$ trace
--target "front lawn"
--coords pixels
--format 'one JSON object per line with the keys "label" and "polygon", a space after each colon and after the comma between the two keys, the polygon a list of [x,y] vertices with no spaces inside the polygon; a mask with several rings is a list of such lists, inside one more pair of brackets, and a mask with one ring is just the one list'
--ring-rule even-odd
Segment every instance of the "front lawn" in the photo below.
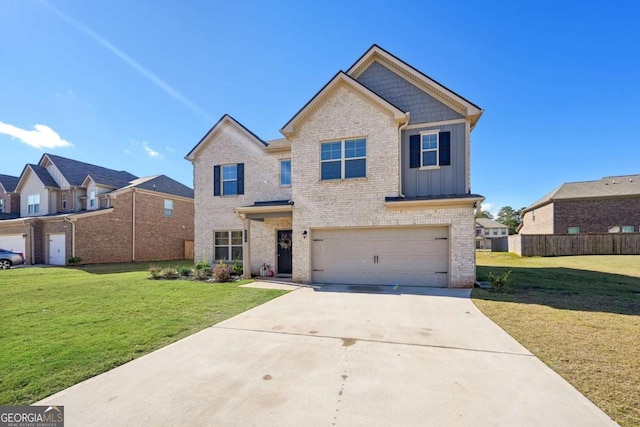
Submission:
{"label": "front lawn", "polygon": [[530,258],[504,253],[477,252],[478,276],[485,279],[491,271],[495,276],[511,269],[512,292],[496,293],[475,288],[472,294],[473,301],[484,313],[597,405],[622,426],[640,426],[640,262],[640,256],[590,256]]}
{"label": "front lawn", "polygon": [[[179,280],[171,281],[148,280],[148,263],[123,264],[99,265],[76,268],[41,267],[19,268],[0,271],[0,397],[0,405],[17,405],[30,404],[58,391],[150,352],[283,294],[284,291],[238,287],[242,282],[218,284]],[[160,262],[155,264],[167,267],[179,264],[194,266],[188,262]]]}

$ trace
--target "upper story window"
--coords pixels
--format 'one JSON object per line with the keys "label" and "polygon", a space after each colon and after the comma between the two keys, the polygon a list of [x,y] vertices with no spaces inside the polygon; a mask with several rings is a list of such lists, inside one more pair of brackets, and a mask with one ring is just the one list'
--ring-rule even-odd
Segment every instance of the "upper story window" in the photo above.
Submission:
{"label": "upper story window", "polygon": [[244,163],[237,163],[239,164],[218,165],[214,166],[214,196],[220,196],[239,195],[244,194]]}
{"label": "upper story window", "polygon": [[428,131],[423,132],[409,137],[410,168],[434,168],[451,165],[451,143],[450,132]]}
{"label": "upper story window", "polygon": [[498,229],[493,229],[493,235],[498,235]]}
{"label": "upper story window", "polygon": [[568,230],[568,234],[579,234],[579,227],[569,227]]}
{"label": "upper story window", "polygon": [[427,134],[421,134],[421,156],[422,160],[421,167],[438,166],[438,133],[431,133]]}
{"label": "upper story window", "polygon": [[67,208],[67,200],[66,193],[62,193],[61,196],[61,206],[62,210],[66,210]]}
{"label": "upper story window", "polygon": [[621,232],[624,233],[632,233],[636,230],[634,230],[634,226],[630,225],[632,226],[622,226],[621,228]]}
{"label": "upper story window", "polygon": [[27,199],[28,199],[28,214],[36,214],[40,212],[40,194],[35,194],[37,195],[29,195]]}
{"label": "upper story window", "polygon": [[503,228],[502,230],[501,228],[501,233],[502,235],[506,235],[507,234],[507,230]]}
{"label": "upper story window", "polygon": [[280,186],[291,186],[291,159],[280,160]]}
{"label": "upper story window", "polygon": [[172,217],[173,215],[173,200],[167,199],[165,199],[164,202],[164,216],[167,217]]}
{"label": "upper story window", "polygon": [[321,143],[321,180],[326,180],[356,178],[366,177],[366,138],[356,139],[327,142]]}
{"label": "upper story window", "polygon": [[89,200],[89,208],[95,208],[96,206],[96,192],[97,191],[94,190],[90,191]]}
{"label": "upper story window", "polygon": [[0,213],[3,213],[4,211],[4,199],[2,198],[0,198]]}

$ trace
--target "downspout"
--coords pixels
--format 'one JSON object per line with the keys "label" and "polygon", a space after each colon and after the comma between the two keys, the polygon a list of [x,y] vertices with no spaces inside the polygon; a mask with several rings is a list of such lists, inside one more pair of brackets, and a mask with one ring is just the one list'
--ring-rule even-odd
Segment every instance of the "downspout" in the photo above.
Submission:
{"label": "downspout", "polygon": [[410,113],[406,113],[406,122],[398,127],[399,152],[398,160],[399,170],[398,193],[399,197],[404,198],[405,196],[403,192],[403,184],[402,186],[404,176],[403,172],[402,163],[402,147],[403,143],[402,136],[402,132],[409,124],[410,117]]}
{"label": "downspout", "polygon": [[136,198],[136,193],[135,189],[136,188],[132,189],[132,261],[135,261],[136,235],[136,202],[135,204]]}
{"label": "downspout", "polygon": [[72,253],[72,257],[76,257],[76,223],[75,218],[64,217],[64,221],[70,223],[72,228],[71,231]]}
{"label": "downspout", "polygon": [[34,265],[35,255],[35,250],[34,246],[35,242],[34,235],[34,228],[33,223],[29,223],[30,231],[30,247],[31,265]]}

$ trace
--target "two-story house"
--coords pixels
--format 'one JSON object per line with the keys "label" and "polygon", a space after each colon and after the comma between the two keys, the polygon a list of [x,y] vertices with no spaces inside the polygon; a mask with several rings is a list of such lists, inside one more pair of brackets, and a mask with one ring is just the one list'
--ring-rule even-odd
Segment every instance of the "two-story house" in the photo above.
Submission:
{"label": "two-story house", "polygon": [[508,236],[508,227],[505,225],[488,218],[478,218],[476,221],[476,249],[492,249],[492,240],[494,239]]}
{"label": "two-story house", "polygon": [[0,174],[0,219],[8,219],[20,216],[19,213],[20,200],[19,195],[15,190],[20,178],[18,177]]}
{"label": "two-story house", "polygon": [[20,197],[14,208],[18,214],[0,221],[0,247],[24,252],[27,264],[44,264],[65,265],[70,257],[80,257],[84,263],[98,263],[181,259],[185,257],[185,241],[193,241],[193,190],[170,178],[162,175],[140,178],[126,171],[119,171],[51,154],[44,154],[37,164],[26,164],[13,192]]}
{"label": "two-story house", "polygon": [[471,193],[470,172],[470,134],[482,114],[482,109],[381,48],[375,44],[345,72],[339,72],[281,128],[284,139],[264,141],[229,115],[224,115],[185,157],[194,165],[195,209],[195,252],[197,260],[243,260],[246,278],[257,274],[268,264],[277,275],[290,276],[297,283],[425,286],[444,287],[472,287],[475,279],[474,212],[484,197]]}

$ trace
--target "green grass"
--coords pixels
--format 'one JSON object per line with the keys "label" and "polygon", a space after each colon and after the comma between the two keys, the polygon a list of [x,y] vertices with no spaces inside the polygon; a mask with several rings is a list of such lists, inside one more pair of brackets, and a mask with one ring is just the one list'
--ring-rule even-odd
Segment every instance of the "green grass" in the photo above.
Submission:
{"label": "green grass", "polygon": [[474,288],[472,295],[474,302],[483,312],[597,405],[622,426],[640,426],[640,262],[640,256],[593,256],[521,258],[513,254],[477,252],[478,276],[485,279],[490,271],[495,275],[511,270],[511,292],[496,293]]}
{"label": "green grass", "polygon": [[84,266],[80,268],[36,267],[0,271],[0,389],[0,405],[30,404],[58,391],[127,362],[283,294],[284,291],[247,288],[238,287],[244,282],[217,284],[178,280],[174,281],[157,281],[148,279],[147,267],[152,263],[163,266],[194,265],[187,262],[156,262]]}

